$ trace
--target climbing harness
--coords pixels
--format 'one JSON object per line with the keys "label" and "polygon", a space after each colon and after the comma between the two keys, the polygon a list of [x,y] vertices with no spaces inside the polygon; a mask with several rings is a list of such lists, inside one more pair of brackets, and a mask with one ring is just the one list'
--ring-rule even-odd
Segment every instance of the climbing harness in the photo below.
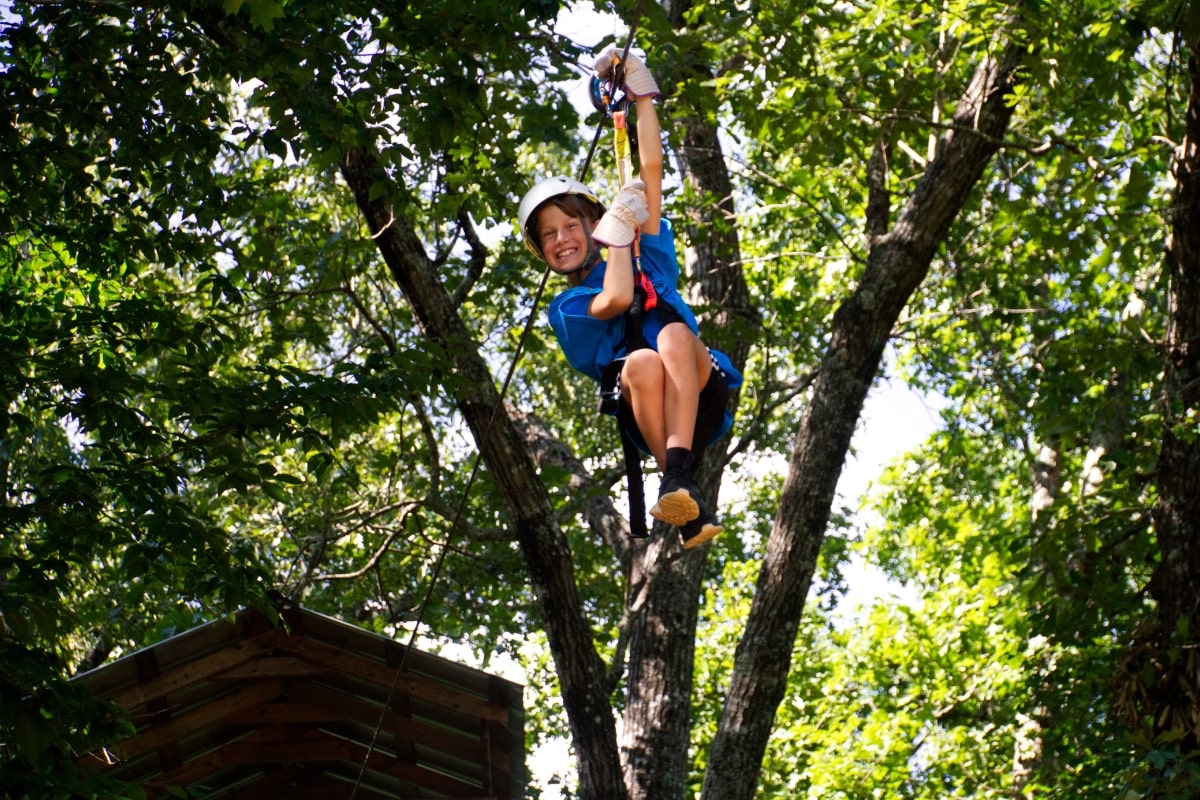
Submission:
{"label": "climbing harness", "polygon": [[[418,609],[407,646],[403,652],[391,685],[383,703],[378,721],[373,732],[350,795],[350,800],[355,800],[400,679],[406,667],[408,655],[412,650],[452,543],[482,461],[482,449],[476,451],[471,471],[430,577],[426,592]],[[530,335],[539,305],[552,270],[547,264],[533,298],[529,314],[487,425],[479,442],[485,442],[489,439],[527,341]],[[623,64],[631,48],[644,0],[639,0],[635,9],[626,44],[619,63],[610,72],[613,77],[612,87],[623,86]],[[580,169],[578,180],[581,184],[586,176],[606,123],[606,117],[602,116],[597,126],[590,148]],[[645,509],[641,489],[640,455],[635,448],[641,512],[637,519],[644,538],[645,534]],[[631,474],[629,457],[627,452],[627,473]],[[628,137],[624,145],[628,152]],[[631,494],[631,510],[634,502]]]}

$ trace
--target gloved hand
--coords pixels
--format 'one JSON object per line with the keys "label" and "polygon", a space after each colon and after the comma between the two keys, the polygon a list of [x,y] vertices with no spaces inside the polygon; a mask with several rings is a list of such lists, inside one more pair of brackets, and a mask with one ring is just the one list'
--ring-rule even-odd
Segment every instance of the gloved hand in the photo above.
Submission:
{"label": "gloved hand", "polygon": [[[661,92],[653,76],[642,60],[635,55],[630,54],[625,58],[623,79],[625,92],[633,98],[661,96]],[[613,70],[621,60],[619,52],[614,48],[609,48],[595,61],[595,71],[600,78],[606,80],[611,79]]]}
{"label": "gloved hand", "polygon": [[650,217],[644,192],[645,184],[640,179],[627,182],[614,200],[611,206],[598,223],[592,234],[594,240],[611,247],[626,247],[632,244],[640,227]]}

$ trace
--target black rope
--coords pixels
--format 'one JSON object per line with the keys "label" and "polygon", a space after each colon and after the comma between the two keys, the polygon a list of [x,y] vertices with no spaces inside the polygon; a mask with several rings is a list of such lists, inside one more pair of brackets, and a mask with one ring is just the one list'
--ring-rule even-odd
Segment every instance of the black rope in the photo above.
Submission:
{"label": "black rope", "polygon": [[[488,423],[480,440],[481,448],[476,451],[471,471],[452,519],[450,529],[440,551],[425,594],[418,609],[408,643],[403,652],[351,792],[350,800],[355,800],[401,675],[405,671],[408,655],[412,650],[452,543],[482,461],[482,446],[490,437],[532,328],[551,271],[548,262],[534,296],[527,320]],[[597,126],[591,145],[579,172],[578,180],[582,183],[588,171],[608,118],[603,115]],[[638,19],[640,19],[643,0],[638,1],[621,61],[623,66],[632,45]],[[614,85],[619,86],[622,81],[619,64],[614,70]]]}

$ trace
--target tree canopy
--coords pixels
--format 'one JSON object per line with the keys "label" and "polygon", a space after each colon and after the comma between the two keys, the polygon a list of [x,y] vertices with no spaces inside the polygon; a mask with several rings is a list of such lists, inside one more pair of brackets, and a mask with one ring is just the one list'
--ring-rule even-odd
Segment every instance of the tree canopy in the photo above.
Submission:
{"label": "tree canopy", "polygon": [[[567,96],[588,78],[592,47],[557,34],[564,5],[546,0],[390,4],[259,0],[165,4],[15,1],[0,21],[0,489],[0,793],[15,798],[138,796],[78,764],[81,754],[115,744],[134,724],[69,683],[71,676],[222,614],[283,598],[400,638],[420,623],[427,640],[465,644],[483,666],[505,655],[527,672],[530,747],[568,736],[576,760],[561,791],[577,798],[1190,797],[1198,790],[1200,544],[1200,6],[1192,0],[884,4],[678,1],[595,5],[615,22],[597,44],[623,46],[630,26],[657,79],[685,286],[706,334],[745,374],[733,435],[711,449],[701,482],[719,498],[727,533],[688,556],[661,525],[646,544],[629,540],[615,427],[594,414],[593,387],[570,371],[539,316],[541,271],[512,229],[519,197],[538,177],[579,172],[599,121]],[[835,493],[867,396],[888,379],[940,398],[940,430],[881,474],[860,510],[840,507]],[[853,618],[837,613],[847,559],[860,557],[906,588],[910,601],[880,601]],[[586,178],[604,197],[615,192],[611,150],[599,146]]]}

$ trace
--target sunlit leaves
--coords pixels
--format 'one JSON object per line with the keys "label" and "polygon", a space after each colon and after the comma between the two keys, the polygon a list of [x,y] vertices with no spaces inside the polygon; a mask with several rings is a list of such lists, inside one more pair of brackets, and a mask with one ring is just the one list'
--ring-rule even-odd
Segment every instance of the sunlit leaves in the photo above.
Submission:
{"label": "sunlit leaves", "polygon": [[[11,164],[3,179],[0,324],[3,341],[3,515],[4,645],[56,654],[42,665],[51,687],[82,662],[92,664],[229,609],[262,602],[274,585],[322,609],[343,611],[384,630],[411,619],[466,475],[457,468],[467,448],[437,387],[452,381],[434,349],[421,341],[334,173],[342,147],[380,140],[417,202],[409,211],[446,250],[447,283],[464,270],[457,211],[475,204],[478,218],[500,218],[514,180],[520,115],[511,113],[525,58],[512,33],[555,9],[531,5],[526,19],[502,4],[470,11],[407,10],[377,26],[344,10],[254,1],[181,10],[101,9],[50,4],[4,23],[4,145]],[[515,626],[527,603],[483,477],[455,545],[466,554],[425,621],[450,636],[495,624],[494,637]],[[480,529],[497,542],[470,547]],[[499,585],[482,577],[508,573],[513,580]],[[24,745],[31,759],[45,748]],[[460,35],[458,50],[442,46]]]}
{"label": "sunlit leaves", "polygon": [[[1124,635],[1146,611],[1139,593],[1153,557],[1147,521],[1156,444],[1154,437],[1164,293],[1159,279],[1167,204],[1166,96],[1179,100],[1162,10],[1101,3],[1075,4],[1068,15],[1046,6],[948,3],[901,8],[774,4],[717,35],[719,75],[711,84],[730,115],[745,270],[767,322],[751,365],[756,387],[795,380],[820,349],[831,302],[852,287],[870,244],[864,229],[867,161],[878,142],[885,144],[889,223],[893,223],[931,155],[971,71],[1004,35],[1029,42],[1011,133],[897,332],[902,369],[949,401],[946,432],[889,478],[882,523],[864,541],[864,552],[916,596],[909,606],[881,606],[850,629],[801,636],[792,694],[781,710],[779,760],[764,767],[766,796],[1011,796],[1013,751],[1034,722],[1044,759],[1025,787],[1096,794],[1113,791],[1136,756],[1105,712],[1107,685]],[[1059,453],[1062,480],[1056,505],[1032,524],[1033,454],[1048,441]],[[687,16],[690,25],[720,28],[703,3]],[[798,782],[785,767],[808,769]]]}
{"label": "sunlit leaves", "polygon": [[[466,493],[475,445],[458,420],[446,357],[425,340],[337,177],[347,148],[372,146],[388,173],[370,189],[415,228],[495,375],[526,345],[509,400],[543,417],[561,440],[604,475],[614,451],[611,421],[595,418],[592,389],[571,377],[540,323],[522,340],[539,275],[509,233],[514,203],[533,174],[572,173],[580,166],[579,116],[553,82],[577,76],[586,54],[547,33],[557,2],[361,4],[228,0],[177,8],[43,2],[3,28],[0,221],[0,454],[6,491],[0,554],[4,700],[34,703],[4,734],[34,760],[92,742],[86,723],[43,724],[90,717],[57,678],[278,588],[307,604],[390,634],[411,627],[455,521],[446,572],[425,614],[426,627],[491,652],[525,650],[537,689],[531,739],[548,740],[563,729],[544,649],[517,647],[518,637],[537,627],[519,560],[487,470]],[[1176,103],[1171,3],[1088,2],[1062,9],[1041,3],[687,3],[670,34],[657,10],[647,9],[639,40],[665,75],[664,118],[684,103],[721,127],[733,175],[743,271],[764,327],[755,337],[736,435],[750,438],[731,464],[743,493],[726,514],[732,533],[713,556],[698,649],[695,761],[703,769],[753,581],[752,555],[770,527],[781,476],[753,474],[788,451],[836,305],[854,288],[872,243],[865,230],[867,159],[883,144],[889,225],[914,189],[974,68],[1008,35],[1028,43],[1012,129],[895,333],[899,369],[947,402],[947,430],[889,475],[861,551],[907,588],[906,602],[874,607],[850,623],[832,613],[846,537],[826,549],[827,584],[792,653],[792,682],[761,779],[764,797],[1012,797],[1011,755],[1030,720],[1041,723],[1048,766],[1024,788],[1099,797],[1136,758],[1105,712],[1105,685],[1121,641],[1145,609],[1139,592],[1154,554],[1148,526],[1164,295],[1159,274]],[[563,469],[542,472],[582,573],[585,608],[610,644],[624,611],[623,574],[587,531]],[[1063,472],[1058,502],[1034,522],[1028,504],[1039,445],[1056,447]],[[1143,743],[1145,763],[1170,764],[1169,742]],[[671,212],[710,201],[672,187]],[[472,223],[486,234],[484,268],[469,242]],[[1196,435],[1195,417],[1182,413],[1179,434]]]}

